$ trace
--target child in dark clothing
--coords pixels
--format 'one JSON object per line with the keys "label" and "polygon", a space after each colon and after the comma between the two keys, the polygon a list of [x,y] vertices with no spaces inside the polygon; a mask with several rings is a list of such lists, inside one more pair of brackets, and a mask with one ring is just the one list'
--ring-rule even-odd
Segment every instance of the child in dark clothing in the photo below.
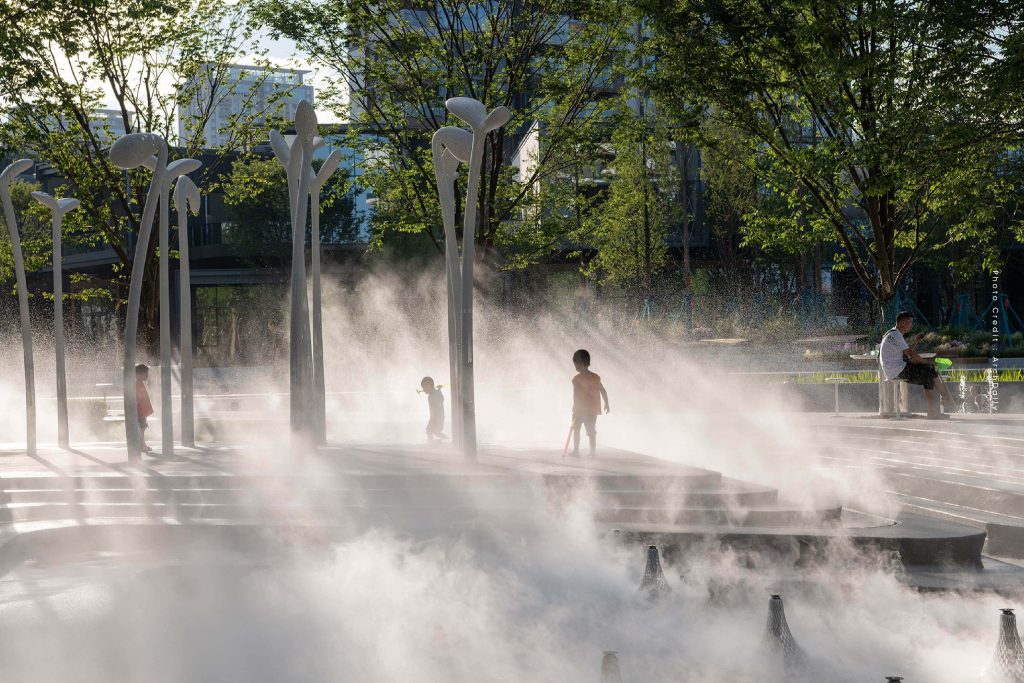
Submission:
{"label": "child in dark clothing", "polygon": [[596,419],[601,411],[601,402],[603,398],[605,414],[610,412],[608,396],[599,375],[589,370],[591,360],[589,352],[584,349],[579,349],[573,355],[573,362],[578,374],[573,379],[573,400],[572,429],[574,449],[573,456],[579,456],[580,436],[580,427],[585,426],[588,435],[591,458],[596,456]]}
{"label": "child in dark clothing", "polygon": [[136,367],[136,388],[137,418],[139,425],[140,440],[142,452],[150,453],[152,450],[145,442],[145,432],[147,428],[147,417],[155,413],[145,383],[148,379],[149,375],[149,368],[144,364],[138,364]]}
{"label": "child in dark clothing", "polygon": [[444,422],[444,399],[439,387],[435,386],[434,380],[429,376],[423,378],[421,382],[422,391],[427,395],[430,415],[426,430],[428,441],[448,439],[443,432]]}

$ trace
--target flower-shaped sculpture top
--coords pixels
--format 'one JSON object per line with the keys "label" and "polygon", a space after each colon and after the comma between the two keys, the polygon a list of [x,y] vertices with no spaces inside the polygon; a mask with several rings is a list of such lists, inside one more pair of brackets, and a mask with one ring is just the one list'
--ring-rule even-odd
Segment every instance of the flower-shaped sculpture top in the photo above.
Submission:
{"label": "flower-shaped sculpture top", "polygon": [[47,193],[39,191],[34,191],[30,195],[39,202],[47,207],[56,215],[61,215],[78,207],[80,203],[78,199],[74,198],[65,198],[57,199]]}
{"label": "flower-shaped sculpture top", "polygon": [[[202,162],[194,159],[179,159],[170,163],[167,168],[168,182],[172,182],[174,178],[187,175],[201,168]],[[158,161],[155,156],[150,156],[143,164],[144,167],[155,172]]]}
{"label": "flower-shaped sculpture top", "polygon": [[472,151],[473,137],[472,133],[464,129],[452,126],[447,126],[435,131],[432,140],[432,148],[435,166],[441,170],[445,177],[454,177],[459,163],[469,163]]}
{"label": "flower-shaped sculpture top", "polygon": [[312,181],[310,187],[310,192],[314,193],[319,191],[330,177],[336,170],[341,162],[342,156],[340,150],[334,149],[324,162]]}
{"label": "flower-shaped sculpture top", "polygon": [[451,126],[446,126],[436,131],[432,138],[432,149],[435,171],[438,177],[450,182],[456,177],[459,163],[469,163],[473,141],[473,134],[464,129]]}
{"label": "flower-shaped sculpture top", "polygon": [[270,141],[272,149],[279,160],[287,167],[290,160],[291,152],[290,146],[281,133],[276,130],[270,130]]}
{"label": "flower-shaped sculpture top", "polygon": [[176,183],[174,196],[175,208],[179,211],[183,211],[187,210],[196,215],[199,213],[201,199],[199,189],[192,180],[185,176]]}
{"label": "flower-shaped sculpture top", "polygon": [[445,104],[447,109],[454,115],[469,125],[474,132],[486,134],[503,126],[510,120],[512,113],[507,107],[500,106],[488,113],[485,106],[476,99],[464,97],[455,97],[447,100]]}
{"label": "flower-shaped sculpture top", "polygon": [[123,169],[131,169],[146,165],[150,158],[161,153],[166,154],[166,141],[158,135],[151,133],[132,133],[121,137],[113,143],[109,151],[110,160],[116,166]]}
{"label": "flower-shaped sculpture top", "polygon": [[302,138],[310,144],[313,145],[318,134],[318,123],[316,115],[312,105],[308,100],[301,100],[297,106],[294,122],[296,133]]}
{"label": "flower-shaped sculpture top", "polygon": [[13,162],[4,169],[0,174],[0,185],[6,186],[18,175],[29,169],[32,165],[33,161],[29,159],[20,159]]}

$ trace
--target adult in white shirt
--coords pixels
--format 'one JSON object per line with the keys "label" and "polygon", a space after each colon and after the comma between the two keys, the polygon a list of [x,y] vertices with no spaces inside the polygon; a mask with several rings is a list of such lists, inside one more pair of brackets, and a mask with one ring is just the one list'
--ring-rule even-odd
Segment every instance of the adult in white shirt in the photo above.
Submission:
{"label": "adult in white shirt", "polygon": [[928,418],[933,419],[949,419],[936,404],[935,396],[936,388],[942,395],[942,401],[948,406],[955,406],[958,402],[950,393],[938,375],[933,360],[924,359],[913,349],[922,338],[922,334],[917,334],[909,345],[903,336],[913,327],[913,315],[907,311],[902,311],[897,315],[895,327],[891,328],[884,336],[879,346],[879,357],[880,369],[886,380],[899,379],[922,386],[928,405]]}

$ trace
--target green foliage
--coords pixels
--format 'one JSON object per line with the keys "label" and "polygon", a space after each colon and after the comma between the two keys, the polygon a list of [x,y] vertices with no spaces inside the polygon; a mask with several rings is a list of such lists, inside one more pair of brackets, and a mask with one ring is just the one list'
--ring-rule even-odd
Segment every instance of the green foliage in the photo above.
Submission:
{"label": "green foliage", "polygon": [[[121,172],[110,163],[106,152],[117,130],[157,132],[173,144],[177,138],[176,113],[179,106],[200,98],[211,105],[189,125],[198,132],[224,98],[239,97],[242,111],[253,111],[230,120],[231,141],[217,159],[194,177],[204,192],[214,169],[234,148],[245,148],[266,138],[262,120],[273,115],[286,90],[271,92],[267,108],[248,107],[259,88],[243,97],[223,78],[228,64],[248,52],[247,62],[260,64],[259,48],[252,43],[244,5],[210,0],[171,2],[164,0],[68,0],[52,4],[17,0],[0,11],[3,27],[0,54],[0,99],[4,104],[4,116],[0,124],[0,149],[46,161],[67,184],[62,193],[81,199],[81,209],[66,215],[64,236],[68,249],[110,247],[117,258],[110,279],[73,272],[74,296],[121,295],[133,264],[133,235],[137,233],[150,177],[148,171]],[[157,307],[155,283],[155,239],[146,258],[141,322],[143,338],[152,338]],[[197,157],[204,140],[197,133],[186,138],[172,156]],[[109,109],[103,117],[96,114],[103,106]]]}
{"label": "green foliage", "polygon": [[[290,259],[292,233],[286,174],[284,167],[278,160],[253,158],[246,160],[236,160],[222,186],[227,220],[223,228],[225,243],[231,246],[243,258],[259,265],[283,264]],[[320,237],[322,244],[335,244],[354,240],[358,226],[354,212],[354,203],[348,190],[344,171],[339,169],[328,180],[321,192]],[[316,162],[313,169],[318,170],[322,162]]]}
{"label": "green foliage", "polygon": [[652,125],[627,106],[623,106],[626,113],[617,119],[609,148],[611,158],[607,163],[605,174],[609,183],[604,195],[584,223],[584,233],[578,241],[591,245],[597,250],[584,272],[595,277],[599,283],[623,287],[628,291],[647,296],[651,295],[654,273],[663,267],[668,259],[668,231],[670,221],[678,214],[677,171],[671,160],[670,134],[666,126],[656,120]]}
{"label": "green foliage", "polygon": [[[568,0],[541,0],[526,7],[512,0],[493,0],[483,3],[449,0],[413,5],[403,0],[254,0],[258,15],[276,34],[294,40],[301,51],[336,77],[321,98],[351,120],[352,145],[365,148],[365,160],[357,181],[377,199],[373,228],[378,247],[394,233],[425,234],[439,251],[443,249],[443,233],[429,143],[433,132],[444,125],[461,125],[444,110],[445,98],[464,95],[481,100],[489,110],[503,104],[514,112],[509,125],[487,137],[476,237],[480,257],[494,259],[497,246],[513,268],[533,262],[561,246],[573,211],[562,185],[548,195],[548,180],[567,180],[594,158],[603,115],[609,107],[607,88],[621,72],[628,17],[623,0],[600,0],[582,5]],[[507,166],[512,156],[519,159],[518,174]],[[456,189],[461,201],[466,183],[463,178]]]}
{"label": "green foliage", "polygon": [[986,268],[994,266],[993,222],[1014,188],[1005,175],[1007,149],[1021,143],[1022,124],[1021,4],[988,0],[942,3],[909,0],[891,3],[814,0],[638,0],[653,20],[659,49],[659,83],[677,102],[698,108],[714,130],[734,131],[740,143],[727,150],[737,168],[757,180],[759,191],[776,197],[771,206],[756,202],[742,218],[746,243],[777,252],[795,252],[814,239],[826,236],[843,249],[839,267],[851,267],[875,300],[888,301],[915,261],[950,244],[970,243]]}
{"label": "green foliage", "polygon": [[[50,239],[50,229],[46,220],[48,212],[39,205],[31,196],[31,192],[38,190],[37,185],[18,180],[14,180],[9,187],[17,221],[27,270],[32,270],[39,266],[43,255],[48,255]],[[5,219],[4,212],[0,209],[0,281],[14,281],[13,251]]]}
{"label": "green foliage", "polygon": [[[843,378],[848,383],[863,383],[878,384],[878,370],[838,371],[828,371],[763,373],[751,375],[736,374],[735,378],[742,378],[745,383],[764,384],[781,384],[785,383],[806,384],[824,384],[828,378],[837,377]],[[951,370],[946,380],[948,384],[958,384],[962,376],[969,383],[987,384],[989,371],[982,369],[974,370]],[[1007,368],[992,372],[993,380],[1000,383],[1017,382],[1024,382],[1024,370],[1017,368]]]}

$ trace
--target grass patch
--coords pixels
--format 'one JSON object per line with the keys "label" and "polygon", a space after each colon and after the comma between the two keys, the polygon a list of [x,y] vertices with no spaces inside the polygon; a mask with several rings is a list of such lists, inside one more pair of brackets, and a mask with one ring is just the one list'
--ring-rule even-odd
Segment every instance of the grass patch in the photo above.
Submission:
{"label": "grass patch", "polygon": [[[828,378],[840,377],[847,381],[843,383],[878,383],[878,372],[874,370],[838,371],[822,371],[791,373],[784,372],[774,373],[753,373],[749,374],[739,373],[732,374],[731,378],[750,384],[825,384]],[[984,384],[988,382],[988,370],[982,369],[944,371],[940,373],[947,382],[959,383],[962,377],[967,383],[980,383]],[[993,380],[999,383],[1024,382],[1024,368],[1006,368],[993,373]]]}

